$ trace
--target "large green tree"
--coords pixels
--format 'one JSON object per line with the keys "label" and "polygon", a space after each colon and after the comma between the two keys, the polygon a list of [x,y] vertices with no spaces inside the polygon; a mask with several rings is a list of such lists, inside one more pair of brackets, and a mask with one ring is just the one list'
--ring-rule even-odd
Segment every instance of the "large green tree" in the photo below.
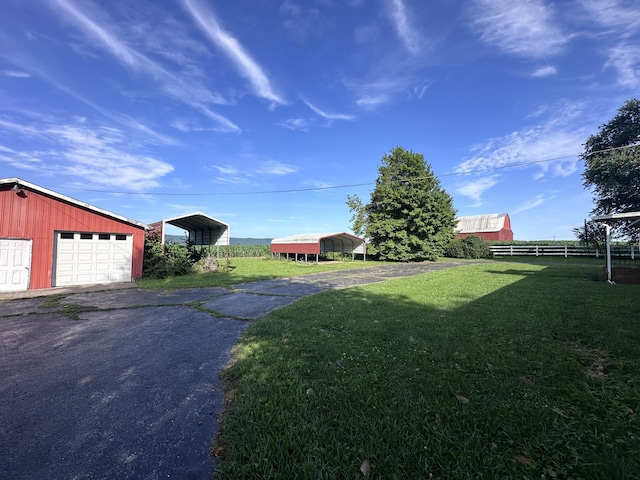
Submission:
{"label": "large green tree", "polygon": [[[619,108],[615,117],[600,128],[599,133],[590,136],[586,143],[582,157],[585,162],[585,170],[583,174],[584,185],[593,191],[595,205],[591,213],[595,215],[603,215],[636,211],[640,211],[640,100],[632,99]],[[637,236],[638,228],[629,227],[629,222],[619,222],[615,231],[620,235],[627,237]]]}
{"label": "large green tree", "polygon": [[396,261],[412,261],[435,260],[442,255],[455,235],[456,215],[452,198],[442,187],[422,155],[397,147],[382,157],[382,164],[378,169],[379,174],[368,204],[364,205],[357,196],[349,196],[347,203],[353,213],[352,220],[354,231],[364,234],[381,259]]}

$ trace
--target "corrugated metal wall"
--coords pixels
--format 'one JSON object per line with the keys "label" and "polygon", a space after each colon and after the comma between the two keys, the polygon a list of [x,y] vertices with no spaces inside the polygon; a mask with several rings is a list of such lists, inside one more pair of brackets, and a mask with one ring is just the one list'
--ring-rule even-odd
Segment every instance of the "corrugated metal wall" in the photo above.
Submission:
{"label": "corrugated metal wall", "polygon": [[30,282],[30,289],[50,288],[52,283],[54,231],[133,234],[133,250],[132,277],[136,278],[141,276],[144,251],[144,228],[128,224],[43,194],[23,188],[21,194],[11,190],[10,185],[1,185],[0,190],[0,238],[27,239],[33,240]]}

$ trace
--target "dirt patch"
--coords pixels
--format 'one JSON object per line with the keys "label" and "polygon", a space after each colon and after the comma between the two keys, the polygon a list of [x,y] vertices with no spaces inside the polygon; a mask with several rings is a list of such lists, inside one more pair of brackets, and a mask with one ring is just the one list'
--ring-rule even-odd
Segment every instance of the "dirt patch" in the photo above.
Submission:
{"label": "dirt patch", "polygon": [[605,371],[605,366],[607,362],[607,354],[600,349],[587,347],[577,342],[572,342],[571,345],[572,350],[590,362],[590,364],[586,369],[586,375],[591,378],[604,379],[608,377]]}

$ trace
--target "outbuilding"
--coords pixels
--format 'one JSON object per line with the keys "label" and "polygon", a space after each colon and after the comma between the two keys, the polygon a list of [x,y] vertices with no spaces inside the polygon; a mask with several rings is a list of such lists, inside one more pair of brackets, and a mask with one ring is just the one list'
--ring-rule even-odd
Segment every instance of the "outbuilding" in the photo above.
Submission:
{"label": "outbuilding", "polygon": [[483,215],[458,217],[458,222],[456,230],[458,238],[463,238],[472,235],[478,236],[487,241],[513,241],[513,232],[511,228],[509,215],[505,213],[502,214],[487,214]]}
{"label": "outbuilding", "polygon": [[146,225],[136,221],[107,211],[17,178],[0,179],[0,291],[14,291],[76,285],[129,282],[142,275],[143,259]]}
{"label": "outbuilding", "polygon": [[344,254],[351,254],[354,260],[356,254],[361,254],[364,261],[366,258],[366,243],[364,239],[344,232],[338,233],[314,234],[301,234],[272,239],[270,249],[272,256],[276,254],[280,255],[285,254],[287,258],[292,254],[296,259],[303,255],[304,260],[308,262],[308,256],[312,255],[316,261],[319,261],[320,256],[332,252]]}

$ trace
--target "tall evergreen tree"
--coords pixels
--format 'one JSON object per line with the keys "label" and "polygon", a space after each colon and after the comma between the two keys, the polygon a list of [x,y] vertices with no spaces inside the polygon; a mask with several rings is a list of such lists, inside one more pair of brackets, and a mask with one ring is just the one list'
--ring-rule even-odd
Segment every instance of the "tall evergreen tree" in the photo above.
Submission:
{"label": "tall evergreen tree", "polygon": [[[422,155],[397,147],[383,157],[375,187],[371,194],[370,203],[356,210],[353,219],[366,220],[365,230],[367,238],[383,260],[402,261],[412,261],[435,260],[442,255],[455,235],[456,217],[452,197],[445,192]],[[350,208],[359,203],[350,196]]]}

